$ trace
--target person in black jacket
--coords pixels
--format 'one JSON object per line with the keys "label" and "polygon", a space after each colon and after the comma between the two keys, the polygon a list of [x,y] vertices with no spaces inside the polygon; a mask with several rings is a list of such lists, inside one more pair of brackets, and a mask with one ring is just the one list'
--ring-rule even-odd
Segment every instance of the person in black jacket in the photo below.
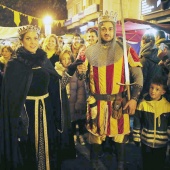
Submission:
{"label": "person in black jacket", "polygon": [[55,34],[51,34],[49,35],[45,38],[43,43],[42,48],[47,54],[47,58],[51,61],[52,65],[55,66],[55,62],[58,62],[59,60],[59,55],[61,51],[61,48],[59,43],[58,38]]}
{"label": "person in black jacket", "polygon": [[6,65],[7,63],[11,58],[14,54],[14,53],[13,49],[9,46],[3,46],[1,50],[0,65],[0,70],[3,74]]}
{"label": "person in black jacket", "polygon": [[[3,46],[1,50],[0,63],[0,89],[1,89],[3,76],[5,69],[6,66],[8,61],[11,59],[14,54],[14,53],[13,49],[9,46]],[[1,95],[1,91],[0,92],[0,97]]]}
{"label": "person in black jacket", "polygon": [[142,93],[141,91],[140,98],[142,99],[144,94],[145,95],[148,91],[150,86],[150,83],[152,79],[155,75],[165,76],[166,74],[163,70],[161,66],[157,64],[161,61],[160,60],[157,56],[158,54],[158,49],[155,44],[155,38],[153,34],[152,33],[148,33],[143,35],[141,43],[141,48],[139,56],[140,57],[140,61],[143,66],[142,68],[143,76],[144,79]]}

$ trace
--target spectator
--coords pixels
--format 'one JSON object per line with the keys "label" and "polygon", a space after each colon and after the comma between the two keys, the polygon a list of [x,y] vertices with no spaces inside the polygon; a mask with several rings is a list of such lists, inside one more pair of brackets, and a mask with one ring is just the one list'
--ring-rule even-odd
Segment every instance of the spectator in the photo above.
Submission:
{"label": "spectator", "polygon": [[[84,80],[80,80],[77,76],[77,73],[76,73],[71,77],[70,82],[67,86],[67,93],[69,98],[69,102],[71,118],[72,126],[74,137],[74,142],[76,146],[79,141],[81,145],[85,145],[85,142],[83,137],[85,130],[85,124],[86,106],[86,95],[85,84]],[[72,56],[71,55],[71,51],[65,50],[63,50],[60,55],[60,61],[56,63],[55,70],[62,75],[67,68],[71,61]]]}
{"label": "spectator", "polygon": [[72,42],[70,46],[71,52],[72,50],[72,55],[74,58],[75,60],[78,54],[79,49],[81,44],[81,38],[80,34],[76,33],[73,35],[73,37]]}
{"label": "spectator", "polygon": [[3,46],[1,50],[0,65],[0,71],[3,72],[4,72],[5,67],[7,63],[11,58],[13,55],[14,57],[14,50],[9,46],[4,46],[4,48]]}
{"label": "spectator", "polygon": [[125,76],[123,52],[123,47],[116,42],[116,19],[113,15],[109,15],[107,11],[106,11],[105,15],[101,15],[98,20],[99,27],[98,28],[99,37],[97,43],[87,48],[85,53],[87,60],[89,64],[87,77],[89,78],[88,86],[90,91],[89,96],[87,100],[87,123],[86,127],[89,132],[89,142],[91,146],[90,158],[94,169],[102,169],[102,165],[100,164],[98,156],[102,142],[105,141],[106,137],[109,137],[113,140],[116,152],[116,155],[118,163],[118,169],[124,170],[125,156],[125,145],[128,141],[128,136],[130,131],[129,118],[129,114],[134,114],[136,108],[137,102],[143,83],[143,79],[142,75],[141,66],[137,55],[133,49],[130,46],[127,51],[128,55],[128,63],[130,67],[130,74],[134,79],[136,83],[133,87],[132,95],[129,101],[127,101],[125,93],[125,87],[118,84],[118,82],[125,83]]}
{"label": "spectator", "polygon": [[49,35],[45,38],[43,43],[42,48],[47,54],[47,56],[50,60],[53,66],[55,66],[55,62],[59,61],[59,55],[61,51],[60,44],[59,44],[57,36],[55,34],[51,34]]}
{"label": "spectator", "polygon": [[164,77],[156,77],[152,79],[149,89],[148,93],[149,92],[139,104],[137,108],[136,112],[134,116],[134,127],[133,131],[134,141],[137,146],[141,145],[142,154],[143,166],[143,170],[148,170],[152,169],[157,170],[163,170],[166,157],[166,152],[168,144],[168,142],[170,139],[170,104],[163,96],[166,92],[167,87],[166,82],[163,78]]}
{"label": "spectator", "polygon": [[142,69],[144,81],[143,84],[143,88],[140,97],[142,99],[144,94],[148,93],[150,85],[150,83],[153,77],[157,75],[158,77],[158,75],[162,76],[166,76],[166,74],[160,65],[158,65],[158,64],[160,60],[157,56],[158,54],[158,49],[155,44],[155,38],[153,34],[152,33],[148,33],[143,35],[141,43],[141,48],[139,56],[141,64],[143,65]]}
{"label": "spectator", "polygon": [[156,33],[155,39],[155,43],[158,48],[162,42],[163,43],[164,43],[170,47],[170,40],[167,40],[166,35],[166,33],[162,30],[158,30]]}
{"label": "spectator", "polygon": [[62,36],[60,36],[56,37],[58,38],[59,45],[62,51],[64,45],[64,41]]}
{"label": "spectator", "polygon": [[93,29],[94,28],[90,28],[87,30],[86,37],[87,45],[85,46],[89,46],[94,44],[97,43],[98,39],[98,34],[97,30]]}

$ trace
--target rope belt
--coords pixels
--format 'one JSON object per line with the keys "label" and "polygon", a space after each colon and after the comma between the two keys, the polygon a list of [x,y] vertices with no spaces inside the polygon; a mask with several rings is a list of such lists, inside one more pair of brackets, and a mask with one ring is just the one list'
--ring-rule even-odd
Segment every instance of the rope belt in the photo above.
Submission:
{"label": "rope belt", "polygon": [[39,113],[39,101],[43,102],[42,103],[42,111],[43,117],[44,131],[44,135],[45,147],[46,163],[46,170],[50,170],[49,161],[49,155],[48,140],[47,125],[46,112],[44,100],[46,98],[50,95],[48,93],[42,96],[27,96],[26,100],[35,100],[35,142],[36,154],[38,154],[38,142],[39,136],[38,138],[39,130],[39,119],[38,121]]}
{"label": "rope belt", "polygon": [[93,94],[93,96],[94,96],[96,100],[101,100],[110,101],[114,101],[116,99],[116,95],[115,94],[111,95],[107,94]]}

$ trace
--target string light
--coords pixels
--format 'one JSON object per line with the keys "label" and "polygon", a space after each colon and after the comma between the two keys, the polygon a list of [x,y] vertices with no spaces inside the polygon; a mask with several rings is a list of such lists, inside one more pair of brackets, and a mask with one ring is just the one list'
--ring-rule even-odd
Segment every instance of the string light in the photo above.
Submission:
{"label": "string light", "polygon": [[[30,23],[32,19],[35,19],[42,22],[42,20],[43,19],[39,18],[29,15],[16,11],[4,5],[0,4],[0,6],[4,9],[5,8],[15,13],[19,13],[19,15],[24,15],[22,16],[28,17],[28,20]],[[55,24],[59,24],[60,23],[62,25],[64,25],[65,20],[53,20],[54,25]]]}

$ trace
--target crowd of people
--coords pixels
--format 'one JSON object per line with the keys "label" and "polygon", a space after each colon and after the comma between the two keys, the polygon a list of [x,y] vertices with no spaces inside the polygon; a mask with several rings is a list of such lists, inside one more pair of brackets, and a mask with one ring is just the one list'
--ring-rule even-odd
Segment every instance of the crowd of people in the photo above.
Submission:
{"label": "crowd of people", "polygon": [[[124,170],[126,161],[125,156],[125,146],[129,141],[129,137],[132,132],[133,140],[137,147],[141,147],[142,164],[143,170],[163,170],[167,151],[170,140],[170,71],[170,40],[167,40],[165,32],[161,30],[157,31],[156,37],[153,33],[144,34],[141,40],[140,55],[126,42],[127,61],[124,57],[123,37],[116,37],[116,16],[110,16],[107,12],[98,18],[98,28],[89,28],[86,33],[86,40],[82,41],[80,34],[74,33],[71,44],[64,44],[62,36],[58,36],[54,34],[49,34],[40,44],[40,30],[37,26],[28,25],[18,30],[21,46],[14,50],[9,46],[3,46],[1,49],[0,62],[0,98],[0,169],[9,170],[21,170],[25,169],[40,170],[54,170],[61,169],[62,162],[66,159],[76,159],[76,146],[79,142],[82,145],[90,144],[90,158],[92,168],[96,170],[102,169],[99,159],[104,141],[109,139],[114,150],[117,159],[117,170]],[[133,128],[130,127],[130,116],[134,117]],[[127,75],[131,84],[126,84]],[[128,65],[128,75],[124,64]],[[85,132],[88,136],[87,140],[84,139]]]}

